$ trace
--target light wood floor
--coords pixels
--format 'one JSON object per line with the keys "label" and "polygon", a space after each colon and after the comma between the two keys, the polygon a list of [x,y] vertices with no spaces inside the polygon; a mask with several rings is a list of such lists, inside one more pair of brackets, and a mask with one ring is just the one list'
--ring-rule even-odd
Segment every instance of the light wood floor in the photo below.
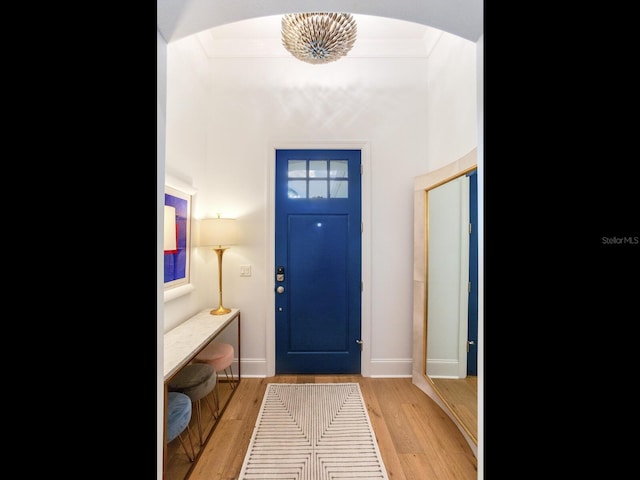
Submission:
{"label": "light wood floor", "polygon": [[[243,378],[229,404],[189,476],[189,480],[236,480],[241,469],[266,388],[268,383],[288,383],[355,382],[359,383],[387,472],[390,480],[477,480],[478,462],[471,449],[454,423],[434,401],[412,383],[410,378],[364,378],[358,375],[281,375],[261,379]],[[181,451],[173,445],[174,456],[179,456]],[[172,480],[176,477],[167,470],[166,478]]]}

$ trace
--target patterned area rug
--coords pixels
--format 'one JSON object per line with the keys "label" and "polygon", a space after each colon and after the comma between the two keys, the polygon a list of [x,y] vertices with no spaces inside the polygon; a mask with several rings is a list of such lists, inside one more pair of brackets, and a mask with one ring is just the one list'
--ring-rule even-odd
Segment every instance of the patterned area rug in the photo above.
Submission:
{"label": "patterned area rug", "polygon": [[296,384],[270,383],[267,388],[238,480],[271,479],[328,480],[345,479],[356,480],[375,479],[388,479],[358,383],[318,383]]}

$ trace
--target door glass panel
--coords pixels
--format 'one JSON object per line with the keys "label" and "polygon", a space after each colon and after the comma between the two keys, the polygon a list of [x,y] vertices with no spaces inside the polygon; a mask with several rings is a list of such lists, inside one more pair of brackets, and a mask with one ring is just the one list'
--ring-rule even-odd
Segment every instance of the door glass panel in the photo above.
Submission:
{"label": "door glass panel", "polygon": [[288,198],[306,198],[307,194],[306,189],[306,180],[288,180]]}
{"label": "door glass panel", "polygon": [[330,177],[335,178],[348,178],[348,162],[345,160],[331,160],[330,163]]}
{"label": "door glass panel", "polygon": [[344,180],[331,180],[330,183],[330,194],[331,198],[348,198],[348,181]]}
{"label": "door glass panel", "polygon": [[327,198],[327,182],[324,180],[309,180],[309,198]]}
{"label": "door glass panel", "polygon": [[306,160],[288,160],[288,178],[306,178],[307,176],[306,164]]}
{"label": "door glass panel", "polygon": [[310,160],[309,163],[309,178],[327,178],[327,160]]}

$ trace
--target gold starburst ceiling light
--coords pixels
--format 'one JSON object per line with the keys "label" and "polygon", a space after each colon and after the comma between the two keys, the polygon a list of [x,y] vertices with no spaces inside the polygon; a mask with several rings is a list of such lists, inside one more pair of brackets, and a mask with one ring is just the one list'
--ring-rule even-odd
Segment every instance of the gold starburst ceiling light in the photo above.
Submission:
{"label": "gold starburst ceiling light", "polygon": [[297,13],[283,16],[281,24],[283,46],[295,57],[302,61],[313,64],[321,64],[335,61],[344,56],[349,52],[355,43],[357,31],[357,25],[351,14],[345,13]]}

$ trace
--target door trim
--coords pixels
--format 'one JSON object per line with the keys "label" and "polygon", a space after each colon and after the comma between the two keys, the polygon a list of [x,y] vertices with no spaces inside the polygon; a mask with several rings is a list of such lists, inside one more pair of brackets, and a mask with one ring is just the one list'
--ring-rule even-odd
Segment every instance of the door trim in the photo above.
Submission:
{"label": "door trim", "polygon": [[267,308],[265,327],[266,376],[275,376],[276,357],[275,344],[275,297],[273,293],[275,286],[275,185],[276,151],[282,149],[357,149],[361,151],[361,159],[363,170],[361,181],[361,198],[363,230],[362,235],[362,277],[363,287],[361,299],[361,336],[364,343],[361,360],[361,376],[366,377],[370,376],[371,368],[371,284],[371,181],[370,146],[369,142],[348,142],[300,143],[283,141],[270,143],[266,153],[268,169],[267,203],[268,207],[267,224],[265,228],[267,266],[265,291]]}

